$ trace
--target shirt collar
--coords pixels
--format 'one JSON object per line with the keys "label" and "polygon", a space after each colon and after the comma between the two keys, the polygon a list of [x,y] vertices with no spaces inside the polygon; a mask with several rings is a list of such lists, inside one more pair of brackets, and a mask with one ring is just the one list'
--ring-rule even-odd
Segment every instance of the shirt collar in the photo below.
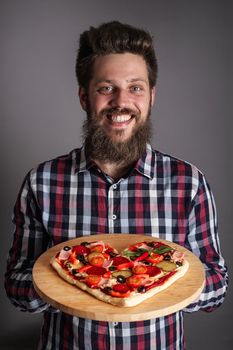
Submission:
{"label": "shirt collar", "polygon": [[134,169],[143,175],[151,179],[155,176],[155,167],[156,155],[152,148],[150,144],[147,144],[146,149],[144,153],[140,159],[137,162]]}
{"label": "shirt collar", "polygon": [[[152,148],[150,144],[148,144],[147,143],[145,152],[135,165],[134,169],[141,174],[151,179],[154,177],[155,173],[154,164],[155,166],[156,155]],[[86,154],[84,146],[83,146],[79,149],[75,150],[72,156],[75,166],[75,172],[84,172],[88,170],[93,167],[97,167],[94,161],[90,159],[88,155]]]}

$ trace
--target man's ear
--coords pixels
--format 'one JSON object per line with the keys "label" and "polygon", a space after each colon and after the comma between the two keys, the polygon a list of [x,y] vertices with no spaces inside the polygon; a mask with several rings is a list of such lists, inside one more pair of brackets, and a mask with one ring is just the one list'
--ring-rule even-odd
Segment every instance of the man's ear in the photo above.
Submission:
{"label": "man's ear", "polygon": [[87,109],[87,95],[86,91],[83,87],[79,87],[79,97],[80,103],[81,105],[83,110],[86,111]]}
{"label": "man's ear", "polygon": [[154,86],[151,90],[151,106],[152,108],[155,102],[156,94],[156,87]]}

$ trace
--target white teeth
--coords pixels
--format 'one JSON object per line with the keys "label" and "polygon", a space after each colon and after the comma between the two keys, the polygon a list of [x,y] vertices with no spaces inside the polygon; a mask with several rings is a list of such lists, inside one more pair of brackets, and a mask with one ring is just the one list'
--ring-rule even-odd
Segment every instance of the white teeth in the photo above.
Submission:
{"label": "white teeth", "polygon": [[129,115],[118,115],[116,116],[111,116],[111,120],[114,122],[120,123],[125,122],[131,119],[131,116]]}

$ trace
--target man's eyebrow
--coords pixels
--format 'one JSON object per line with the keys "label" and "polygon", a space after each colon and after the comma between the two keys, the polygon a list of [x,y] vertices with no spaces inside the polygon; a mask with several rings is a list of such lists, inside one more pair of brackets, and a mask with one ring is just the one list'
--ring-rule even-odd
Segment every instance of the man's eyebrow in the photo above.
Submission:
{"label": "man's eyebrow", "polygon": [[[126,80],[127,83],[142,82],[148,84],[148,81],[146,79],[140,78],[134,78]],[[99,79],[95,82],[98,84],[99,83],[116,83],[117,81],[118,80],[110,79]]]}
{"label": "man's eyebrow", "polygon": [[149,82],[145,79],[141,78],[135,78],[127,80],[128,83],[137,82],[143,82],[147,84]]}

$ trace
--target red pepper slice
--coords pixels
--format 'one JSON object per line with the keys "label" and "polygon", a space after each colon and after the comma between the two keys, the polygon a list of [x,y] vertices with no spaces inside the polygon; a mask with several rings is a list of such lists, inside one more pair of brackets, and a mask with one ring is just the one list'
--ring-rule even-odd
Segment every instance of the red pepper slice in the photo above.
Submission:
{"label": "red pepper slice", "polygon": [[77,271],[81,273],[84,272],[85,272],[91,268],[93,267],[89,265],[86,265],[82,267]]}
{"label": "red pepper slice", "polygon": [[105,278],[110,278],[111,274],[111,271],[107,271],[103,276]]}
{"label": "red pepper slice", "polygon": [[163,255],[151,252],[147,258],[146,257],[146,261],[151,263],[156,264],[158,263],[164,259]]}
{"label": "red pepper slice", "polygon": [[123,263],[116,266],[117,270],[121,270],[131,268],[134,266],[134,262],[130,261],[126,262],[128,263]]}
{"label": "red pepper slice", "polygon": [[176,271],[173,271],[169,273],[158,280],[151,284],[146,287],[146,291],[147,291],[153,288],[164,284],[166,280],[170,278],[170,277],[176,273]]}
{"label": "red pepper slice", "polygon": [[134,262],[141,261],[148,257],[148,253],[149,255],[148,251],[145,252],[140,255],[140,256],[135,259],[134,258]]}

